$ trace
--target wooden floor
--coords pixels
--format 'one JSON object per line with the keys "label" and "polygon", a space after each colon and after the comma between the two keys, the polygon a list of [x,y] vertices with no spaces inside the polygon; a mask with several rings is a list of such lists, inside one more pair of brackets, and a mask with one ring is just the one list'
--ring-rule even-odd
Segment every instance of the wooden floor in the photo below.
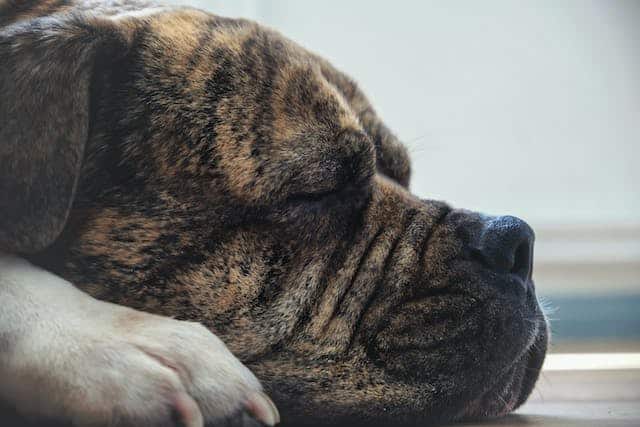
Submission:
{"label": "wooden floor", "polygon": [[548,402],[541,404],[537,403],[527,404],[517,413],[500,419],[486,421],[479,423],[460,423],[455,426],[474,427],[517,427],[522,426],[539,427],[640,427],[640,402],[611,402],[599,401],[597,402]]}
{"label": "wooden floor", "polygon": [[566,369],[561,365],[543,372],[533,393],[528,402],[515,413],[504,418],[476,423],[461,423],[456,426],[478,426],[489,427],[493,426],[570,427],[576,426],[587,427],[640,427],[640,366],[634,361],[628,369],[617,369],[609,363],[616,358],[600,354],[602,362],[610,364],[600,370],[568,365]]}

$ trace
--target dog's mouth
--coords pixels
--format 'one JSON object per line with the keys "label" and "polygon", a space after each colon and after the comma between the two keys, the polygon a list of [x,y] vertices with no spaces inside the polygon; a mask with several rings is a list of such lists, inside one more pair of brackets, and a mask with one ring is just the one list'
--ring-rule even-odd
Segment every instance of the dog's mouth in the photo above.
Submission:
{"label": "dog's mouth", "polygon": [[460,410],[455,419],[469,419],[504,416],[526,402],[538,378],[547,349],[548,331],[546,320],[540,309],[531,284],[531,296],[516,303],[506,298],[488,302],[465,292],[449,291],[404,303],[376,335],[368,351],[373,362],[393,377],[404,383],[422,387],[426,384],[442,396],[450,396],[439,400],[460,403]]}

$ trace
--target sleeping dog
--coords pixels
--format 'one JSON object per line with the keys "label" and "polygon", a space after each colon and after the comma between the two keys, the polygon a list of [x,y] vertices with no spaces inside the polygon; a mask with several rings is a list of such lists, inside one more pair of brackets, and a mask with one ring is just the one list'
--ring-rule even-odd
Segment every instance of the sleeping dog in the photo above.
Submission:
{"label": "sleeping dog", "polygon": [[170,8],[129,1],[0,1],[0,311],[0,400],[22,415],[83,425],[199,425],[231,422],[275,424],[280,420],[270,395],[288,424],[436,422],[506,414],[524,402],[535,384],[547,347],[548,329],[531,281],[534,233],[526,223],[512,216],[492,217],[453,208],[443,202],[419,199],[409,192],[410,166],[406,150],[380,119],[356,83],[326,61],[271,30],[245,20],[223,18],[190,8]]}

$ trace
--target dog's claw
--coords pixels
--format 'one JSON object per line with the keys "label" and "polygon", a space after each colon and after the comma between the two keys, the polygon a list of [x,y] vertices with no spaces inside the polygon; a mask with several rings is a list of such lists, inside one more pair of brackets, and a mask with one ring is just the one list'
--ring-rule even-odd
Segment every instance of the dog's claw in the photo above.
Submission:
{"label": "dog's claw", "polygon": [[180,393],[174,399],[174,409],[177,419],[176,421],[178,425],[189,427],[203,427],[204,423],[202,414],[195,401],[190,396],[185,393]]}
{"label": "dog's claw", "polygon": [[272,427],[280,422],[280,416],[277,408],[271,399],[263,392],[256,392],[251,394],[247,400],[246,407],[247,412],[253,416],[257,420],[267,426]]}

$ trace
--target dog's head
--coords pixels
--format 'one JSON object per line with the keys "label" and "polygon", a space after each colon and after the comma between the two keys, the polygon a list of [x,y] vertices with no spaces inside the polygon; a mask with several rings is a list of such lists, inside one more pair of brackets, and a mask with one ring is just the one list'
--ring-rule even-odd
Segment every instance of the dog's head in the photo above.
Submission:
{"label": "dog's head", "polygon": [[259,376],[282,410],[285,421],[303,418],[331,422],[347,417],[362,420],[445,420],[507,413],[526,400],[536,380],[546,351],[548,332],[531,280],[534,234],[527,224],[514,217],[489,217],[416,197],[407,190],[410,174],[407,152],[381,121],[354,82],[326,62],[274,32],[247,21],[226,19],[189,9],[156,9],[140,12],[107,9],[87,15],[77,6],[40,18],[6,20],[0,36],[0,112],[3,119],[0,173],[0,248],[37,255],[37,259],[96,296],[132,306],[205,323]]}

